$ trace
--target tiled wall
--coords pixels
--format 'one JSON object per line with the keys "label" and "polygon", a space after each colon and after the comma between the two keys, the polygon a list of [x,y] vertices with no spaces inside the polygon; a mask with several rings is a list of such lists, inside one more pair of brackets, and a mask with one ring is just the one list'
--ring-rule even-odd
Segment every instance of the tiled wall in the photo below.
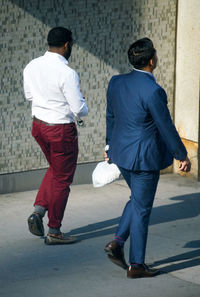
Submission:
{"label": "tiled wall", "polygon": [[80,148],[79,163],[90,162],[102,160],[105,141],[105,111],[106,89],[109,79],[114,74],[129,71],[131,67],[127,60],[127,49],[132,42],[141,37],[148,36],[153,40],[158,52],[160,64],[155,73],[158,82],[167,90],[170,109],[173,113],[174,78],[175,40],[176,18],[176,0],[78,0],[74,1],[54,0],[33,1],[13,0],[0,0],[0,23],[1,27],[0,44],[0,77],[1,81],[0,94],[0,115],[1,119],[0,130],[0,174],[43,168],[48,165],[31,135],[31,112],[29,103],[24,100],[22,85],[22,71],[26,64],[33,58],[43,54],[47,50],[46,35],[51,27],[59,25],[71,28],[74,33],[74,37],[76,41],[70,61],[70,65],[78,72],[81,80],[81,88],[89,108],[89,115],[86,121],[86,128],[79,128],[79,144]]}

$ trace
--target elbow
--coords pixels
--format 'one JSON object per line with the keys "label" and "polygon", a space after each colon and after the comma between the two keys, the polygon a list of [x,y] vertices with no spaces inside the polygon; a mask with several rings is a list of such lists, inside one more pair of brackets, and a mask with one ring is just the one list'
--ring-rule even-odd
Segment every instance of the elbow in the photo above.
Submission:
{"label": "elbow", "polygon": [[26,100],[28,101],[32,101],[33,98],[30,96],[25,96]]}

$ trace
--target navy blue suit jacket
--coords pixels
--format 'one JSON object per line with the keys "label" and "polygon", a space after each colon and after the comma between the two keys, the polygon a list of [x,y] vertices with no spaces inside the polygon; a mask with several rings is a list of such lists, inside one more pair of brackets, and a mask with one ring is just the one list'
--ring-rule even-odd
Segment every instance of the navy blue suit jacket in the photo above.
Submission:
{"label": "navy blue suit jacket", "polygon": [[187,152],[172,121],[167,105],[167,97],[165,91],[156,82],[154,77],[149,73],[141,72],[134,70],[132,72],[121,75],[113,76],[110,81],[107,92],[106,130],[106,142],[110,147],[108,152],[108,156],[112,162],[123,168],[136,171],[139,170],[145,171],[160,170],[165,168],[172,164],[174,158],[181,160],[186,157]]}

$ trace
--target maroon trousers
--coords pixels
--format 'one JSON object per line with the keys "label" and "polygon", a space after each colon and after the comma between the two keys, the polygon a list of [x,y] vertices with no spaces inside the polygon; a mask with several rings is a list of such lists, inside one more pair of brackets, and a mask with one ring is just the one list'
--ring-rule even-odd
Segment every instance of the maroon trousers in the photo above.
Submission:
{"label": "maroon trousers", "polygon": [[69,186],[72,183],[77,163],[78,149],[78,140],[77,131],[75,123],[65,124],[58,124],[50,126],[40,122],[33,121],[32,130],[32,135],[35,139],[41,148],[49,164],[47,171],[39,189],[34,205],[39,205],[48,210],[48,215],[49,221],[48,226],[51,228],[59,228],[61,225],[70,190]]}

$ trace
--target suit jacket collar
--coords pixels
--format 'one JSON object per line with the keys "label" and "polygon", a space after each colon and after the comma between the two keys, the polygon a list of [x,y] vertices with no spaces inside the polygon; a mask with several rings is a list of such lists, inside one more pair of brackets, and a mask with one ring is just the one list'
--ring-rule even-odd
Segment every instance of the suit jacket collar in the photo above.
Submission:
{"label": "suit jacket collar", "polygon": [[133,72],[139,72],[139,73],[147,75],[155,81],[156,81],[155,77],[154,77],[153,73],[148,72],[143,70],[135,69],[134,67]]}

